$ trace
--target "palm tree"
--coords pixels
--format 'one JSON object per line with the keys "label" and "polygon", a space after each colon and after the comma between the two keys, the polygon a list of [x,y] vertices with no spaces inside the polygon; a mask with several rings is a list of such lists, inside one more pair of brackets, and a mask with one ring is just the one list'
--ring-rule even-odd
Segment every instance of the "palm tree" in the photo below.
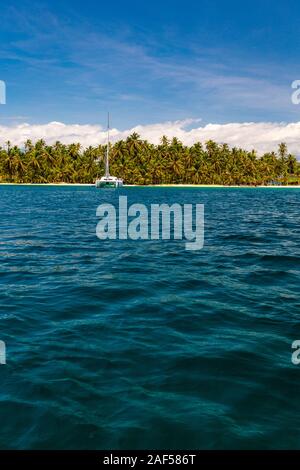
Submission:
{"label": "palm tree", "polygon": [[[279,179],[286,184],[289,180],[298,182],[297,176],[300,172],[300,165],[295,156],[288,153],[286,144],[280,143],[277,153],[269,152],[259,157],[255,151],[248,151],[235,147],[231,148],[225,143],[219,144],[211,140],[207,142],[205,146],[198,142],[189,147],[185,146],[178,138],[169,139],[164,135],[157,146],[141,139],[136,132],[125,139],[111,145],[111,167],[113,172],[119,175],[128,183],[143,184],[176,183],[185,183],[206,184],[210,183],[231,184],[263,184]],[[104,172],[103,157],[106,149],[106,145],[90,146],[84,149],[77,143],[65,145],[58,141],[53,145],[46,145],[45,141],[41,139],[34,144],[30,140],[26,141],[23,148],[14,146],[8,141],[5,147],[0,149],[0,177],[2,181],[15,182],[58,182],[62,181],[91,183]]]}

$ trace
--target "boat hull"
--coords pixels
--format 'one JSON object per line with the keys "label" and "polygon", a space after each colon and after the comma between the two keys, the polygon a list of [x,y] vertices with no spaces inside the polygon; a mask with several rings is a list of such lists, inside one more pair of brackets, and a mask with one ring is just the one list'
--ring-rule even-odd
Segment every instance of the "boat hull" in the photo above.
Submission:
{"label": "boat hull", "polygon": [[118,188],[124,185],[122,184],[124,183],[117,181],[96,181],[95,186],[97,187],[95,188],[110,189]]}

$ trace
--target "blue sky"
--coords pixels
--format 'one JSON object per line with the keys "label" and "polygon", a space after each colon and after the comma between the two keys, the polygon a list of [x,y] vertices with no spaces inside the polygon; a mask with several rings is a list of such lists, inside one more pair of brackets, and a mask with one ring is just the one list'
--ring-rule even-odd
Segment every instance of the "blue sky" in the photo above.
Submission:
{"label": "blue sky", "polygon": [[125,129],[133,126],[191,118],[200,119],[203,124],[253,121],[290,122],[299,121],[300,107],[291,104],[291,81],[300,78],[300,56],[299,9],[297,1],[227,1],[201,0],[187,1],[154,0],[146,2],[133,0],[108,2],[88,0],[7,1],[1,7],[0,46],[0,79],[7,82],[7,104],[0,107],[0,125],[22,122],[45,124],[50,121],[84,124],[104,124],[107,109],[112,113],[114,126]]}

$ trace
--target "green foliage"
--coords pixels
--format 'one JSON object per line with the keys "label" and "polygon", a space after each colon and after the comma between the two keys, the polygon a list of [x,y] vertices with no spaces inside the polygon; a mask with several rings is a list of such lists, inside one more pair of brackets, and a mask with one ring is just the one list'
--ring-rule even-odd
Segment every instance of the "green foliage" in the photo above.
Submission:
{"label": "green foliage", "polygon": [[[300,183],[300,164],[294,156],[288,153],[285,143],[280,144],[277,153],[271,152],[259,157],[254,150],[250,152],[239,148],[231,148],[226,144],[218,144],[210,140],[204,145],[198,142],[189,147],[184,145],[175,137],[170,142],[164,135],[159,145],[154,145],[140,138],[138,134],[134,133],[125,140],[118,141],[110,148],[110,174],[123,178],[125,183],[142,185],[157,184],[199,184],[254,185],[267,184],[274,181],[286,184],[290,183],[295,184]],[[104,161],[106,146],[90,147],[82,149],[80,144],[65,145],[59,142],[51,146],[40,140],[33,144],[29,139],[22,148],[6,143],[5,148],[0,147],[0,181],[16,183],[93,183],[96,178],[104,175]]]}

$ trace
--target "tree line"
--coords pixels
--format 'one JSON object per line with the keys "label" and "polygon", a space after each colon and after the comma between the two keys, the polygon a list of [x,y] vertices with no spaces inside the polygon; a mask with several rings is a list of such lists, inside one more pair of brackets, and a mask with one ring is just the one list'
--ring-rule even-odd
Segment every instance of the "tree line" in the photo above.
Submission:
{"label": "tree line", "polygon": [[[158,145],[151,144],[134,133],[127,138],[110,145],[110,174],[124,179],[125,184],[149,185],[154,184],[215,184],[238,185],[258,185],[279,182],[283,184],[300,184],[300,165],[295,156],[289,153],[285,143],[281,143],[276,151],[268,152],[260,156],[254,150],[249,151],[236,147],[231,148],[226,144],[219,144],[211,140],[203,144],[198,142],[188,147],[176,138],[169,139],[164,135]],[[42,139],[33,144],[30,140],[26,141],[23,147],[14,146],[8,141],[0,150],[0,182],[23,183],[92,183],[104,174],[104,166],[106,145],[84,148],[78,143],[66,145],[58,141],[52,145],[48,145]]]}

